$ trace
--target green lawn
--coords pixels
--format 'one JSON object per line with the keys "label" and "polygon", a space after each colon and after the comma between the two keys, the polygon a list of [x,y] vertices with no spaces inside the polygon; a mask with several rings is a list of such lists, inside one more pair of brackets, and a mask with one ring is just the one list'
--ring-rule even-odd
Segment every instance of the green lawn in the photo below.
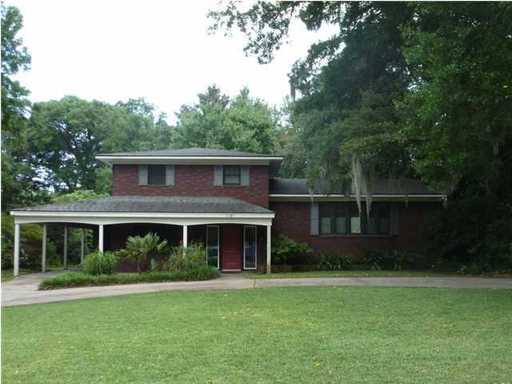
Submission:
{"label": "green lawn", "polygon": [[9,308],[3,310],[2,335],[2,379],[8,383],[329,383],[510,383],[512,379],[512,294],[511,290],[309,287],[204,292],[158,293]]}
{"label": "green lawn", "polygon": [[283,272],[267,274],[263,273],[247,272],[243,273],[248,277],[257,279],[278,278],[299,278],[322,277],[421,277],[444,276],[460,276],[454,273],[439,273],[428,271],[386,271],[378,270],[374,271],[370,270],[360,271],[352,270],[346,271],[321,271],[299,272]]}

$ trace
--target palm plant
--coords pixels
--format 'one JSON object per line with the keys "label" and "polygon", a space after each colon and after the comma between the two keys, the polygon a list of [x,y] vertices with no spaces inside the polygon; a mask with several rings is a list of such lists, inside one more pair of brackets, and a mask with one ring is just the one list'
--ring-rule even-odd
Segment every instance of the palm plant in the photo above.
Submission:
{"label": "palm plant", "polygon": [[164,250],[167,245],[167,240],[160,241],[159,235],[153,233],[149,233],[144,236],[130,236],[128,237],[125,249],[121,252],[126,258],[133,260],[136,264],[138,273],[141,273],[141,264],[148,259],[149,256],[163,253]]}

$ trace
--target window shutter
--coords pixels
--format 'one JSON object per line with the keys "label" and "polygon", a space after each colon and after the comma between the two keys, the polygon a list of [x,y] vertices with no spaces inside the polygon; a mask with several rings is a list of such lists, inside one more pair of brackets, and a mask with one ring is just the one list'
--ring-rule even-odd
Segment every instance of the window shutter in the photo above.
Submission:
{"label": "window shutter", "polygon": [[174,186],[175,184],[175,166],[173,165],[166,165],[165,184],[168,186]]}
{"label": "window shutter", "polygon": [[217,186],[222,186],[223,184],[223,166],[221,165],[218,165],[214,166],[214,185]]}
{"label": "window shutter", "polygon": [[310,234],[313,235],[318,235],[319,233],[319,208],[318,203],[311,203],[310,214]]}
{"label": "window shutter", "polygon": [[146,165],[139,165],[138,174],[139,181],[139,185],[147,185],[148,183],[148,166]]}
{"label": "window shutter", "polygon": [[400,215],[399,209],[400,209],[398,205],[396,204],[392,204],[391,206],[391,210],[390,215],[391,215],[390,219],[391,223],[390,226],[391,234],[394,235],[399,235],[399,213]]}
{"label": "window shutter", "polygon": [[244,186],[249,186],[250,184],[250,170],[249,166],[241,166],[241,185]]}

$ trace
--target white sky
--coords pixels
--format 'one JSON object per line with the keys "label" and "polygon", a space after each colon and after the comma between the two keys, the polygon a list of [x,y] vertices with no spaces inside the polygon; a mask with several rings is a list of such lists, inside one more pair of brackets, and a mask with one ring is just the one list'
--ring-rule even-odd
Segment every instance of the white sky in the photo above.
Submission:
{"label": "white sky", "polygon": [[154,104],[158,110],[167,113],[171,121],[181,105],[196,102],[196,96],[211,84],[217,84],[225,94],[234,95],[244,86],[248,86],[253,96],[257,96],[274,105],[279,105],[289,93],[288,74],[293,63],[305,55],[310,44],[335,32],[327,29],[316,33],[306,31],[301,23],[296,23],[291,30],[290,43],[279,50],[274,61],[268,65],[259,65],[255,57],[246,57],[243,50],[245,40],[241,33],[234,31],[232,37],[225,37],[223,33],[209,35],[207,29],[210,23],[206,16],[209,9],[216,7],[217,1],[125,0],[7,0],[6,4],[18,6],[24,18],[24,26],[21,35],[32,57],[32,68],[17,78],[31,91],[31,101],[59,99],[65,95],[74,95],[88,100],[95,99],[113,103],[119,100],[141,97]]}

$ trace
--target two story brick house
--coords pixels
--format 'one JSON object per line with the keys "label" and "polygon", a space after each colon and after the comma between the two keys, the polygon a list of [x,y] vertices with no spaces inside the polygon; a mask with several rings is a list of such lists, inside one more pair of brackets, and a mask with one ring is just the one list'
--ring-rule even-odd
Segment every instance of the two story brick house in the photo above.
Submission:
{"label": "two story brick house", "polygon": [[209,264],[227,272],[271,269],[271,236],[281,233],[295,240],[309,243],[316,252],[359,254],[363,249],[374,248],[384,249],[393,248],[411,249],[417,245],[419,229],[426,215],[431,211],[439,208],[447,196],[432,191],[415,180],[381,181],[375,187],[370,218],[359,214],[354,194],[349,191],[333,190],[319,184],[310,189],[305,179],[286,179],[276,177],[282,158],[278,156],[212,149],[191,148],[189,149],[101,154],[96,158],[111,165],[113,170],[112,196],[108,198],[16,209],[10,212],[15,218],[15,275],[18,271],[20,225],[27,223],[39,223],[43,225],[43,271],[46,263],[46,223],[62,223],[64,227],[64,265],[67,260],[67,227],[87,228],[96,231],[98,250],[114,250],[123,247],[128,236],[155,232],[170,243],[187,245],[191,242],[199,242],[205,245]]}

